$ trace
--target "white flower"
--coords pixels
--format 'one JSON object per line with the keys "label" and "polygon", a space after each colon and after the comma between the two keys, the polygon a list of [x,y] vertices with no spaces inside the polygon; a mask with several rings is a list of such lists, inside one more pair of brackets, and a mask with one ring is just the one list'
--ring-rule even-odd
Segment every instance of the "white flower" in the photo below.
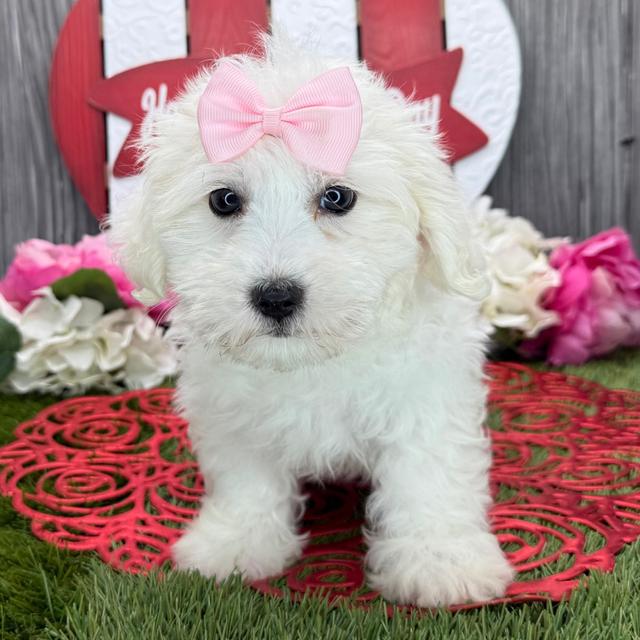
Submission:
{"label": "white flower", "polygon": [[177,359],[176,349],[150,317],[139,308],[123,309],[104,314],[103,305],[96,300],[72,296],[60,302],[47,287],[38,292],[42,296],[35,299],[20,313],[12,307],[0,295],[0,314],[17,327],[22,336],[23,344],[16,356],[16,367],[3,384],[11,392],[25,393],[33,391],[59,393],[81,393],[90,388],[115,392],[126,388],[148,388],[158,385],[167,377],[176,373]]}
{"label": "white flower", "polygon": [[547,252],[559,244],[561,239],[547,239],[527,220],[517,217],[510,217],[506,211],[501,209],[491,209],[492,199],[484,195],[474,203],[472,215],[478,239],[484,249],[492,285],[490,294],[483,306],[483,315],[494,327],[520,331],[528,338],[536,337],[542,330],[558,323],[557,315],[541,306],[542,295],[550,288],[560,285],[560,275],[549,263]]}

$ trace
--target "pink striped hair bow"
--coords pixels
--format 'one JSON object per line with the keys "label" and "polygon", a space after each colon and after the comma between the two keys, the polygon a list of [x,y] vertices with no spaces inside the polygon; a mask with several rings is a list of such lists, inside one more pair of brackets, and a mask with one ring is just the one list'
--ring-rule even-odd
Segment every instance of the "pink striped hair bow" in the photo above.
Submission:
{"label": "pink striped hair bow", "polygon": [[281,139],[295,158],[309,166],[331,174],[343,175],[359,140],[362,120],[362,108],[359,94],[350,70],[346,67],[334,69],[322,74],[303,86],[281,108],[267,108],[264,99],[253,82],[236,65],[223,61],[214,72],[198,104],[198,121],[202,143],[209,160],[215,163],[231,160],[241,155],[253,146],[265,135],[275,136]]}

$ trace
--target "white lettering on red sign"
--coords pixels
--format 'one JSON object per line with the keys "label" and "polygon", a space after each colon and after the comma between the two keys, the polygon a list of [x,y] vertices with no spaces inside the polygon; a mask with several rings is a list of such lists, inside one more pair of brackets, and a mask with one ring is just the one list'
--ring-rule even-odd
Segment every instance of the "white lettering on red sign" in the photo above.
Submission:
{"label": "white lettering on red sign", "polygon": [[167,102],[168,90],[167,84],[161,83],[157,91],[151,87],[147,88],[143,93],[141,99],[141,108],[147,113],[155,113],[153,112],[164,110]]}

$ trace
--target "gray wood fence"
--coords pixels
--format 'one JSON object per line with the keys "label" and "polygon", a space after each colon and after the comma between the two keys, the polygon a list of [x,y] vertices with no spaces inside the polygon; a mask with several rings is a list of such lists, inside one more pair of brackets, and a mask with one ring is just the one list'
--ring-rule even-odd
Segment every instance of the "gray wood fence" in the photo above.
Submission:
{"label": "gray wood fence", "polygon": [[[640,249],[640,0],[507,0],[521,38],[524,62],[524,85],[521,111],[510,148],[489,190],[496,203],[532,220],[546,234],[582,237],[617,224],[629,229]],[[41,237],[60,242],[73,242],[84,233],[97,231],[97,225],[70,181],[52,138],[47,109],[47,82],[51,53],[57,33],[73,0],[0,0],[0,270],[10,261],[14,244],[29,237]]]}

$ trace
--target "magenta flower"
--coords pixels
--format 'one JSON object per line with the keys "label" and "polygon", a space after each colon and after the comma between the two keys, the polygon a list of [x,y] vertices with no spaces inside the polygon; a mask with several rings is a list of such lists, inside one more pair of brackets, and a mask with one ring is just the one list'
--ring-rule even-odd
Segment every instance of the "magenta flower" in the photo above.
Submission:
{"label": "magenta flower", "polygon": [[544,302],[545,308],[554,311],[560,319],[559,324],[544,331],[537,339],[526,342],[521,346],[526,354],[546,349],[548,362],[555,365],[583,363],[591,357],[603,355],[620,346],[640,346],[640,262],[634,253],[629,236],[621,229],[615,228],[599,234],[579,244],[559,246],[551,255],[550,263],[561,274],[561,284],[556,288],[550,290]]}
{"label": "magenta flower", "polygon": [[133,285],[122,270],[113,262],[112,253],[108,245],[104,233],[96,236],[85,236],[75,246],[63,244],[57,245],[44,240],[33,239],[17,245],[15,258],[9,267],[5,276],[0,282],[0,294],[21,312],[34,297],[37,290],[73,273],[82,268],[100,269],[108,274],[115,284],[118,294],[127,307],[137,307],[142,306],[132,295]]}

